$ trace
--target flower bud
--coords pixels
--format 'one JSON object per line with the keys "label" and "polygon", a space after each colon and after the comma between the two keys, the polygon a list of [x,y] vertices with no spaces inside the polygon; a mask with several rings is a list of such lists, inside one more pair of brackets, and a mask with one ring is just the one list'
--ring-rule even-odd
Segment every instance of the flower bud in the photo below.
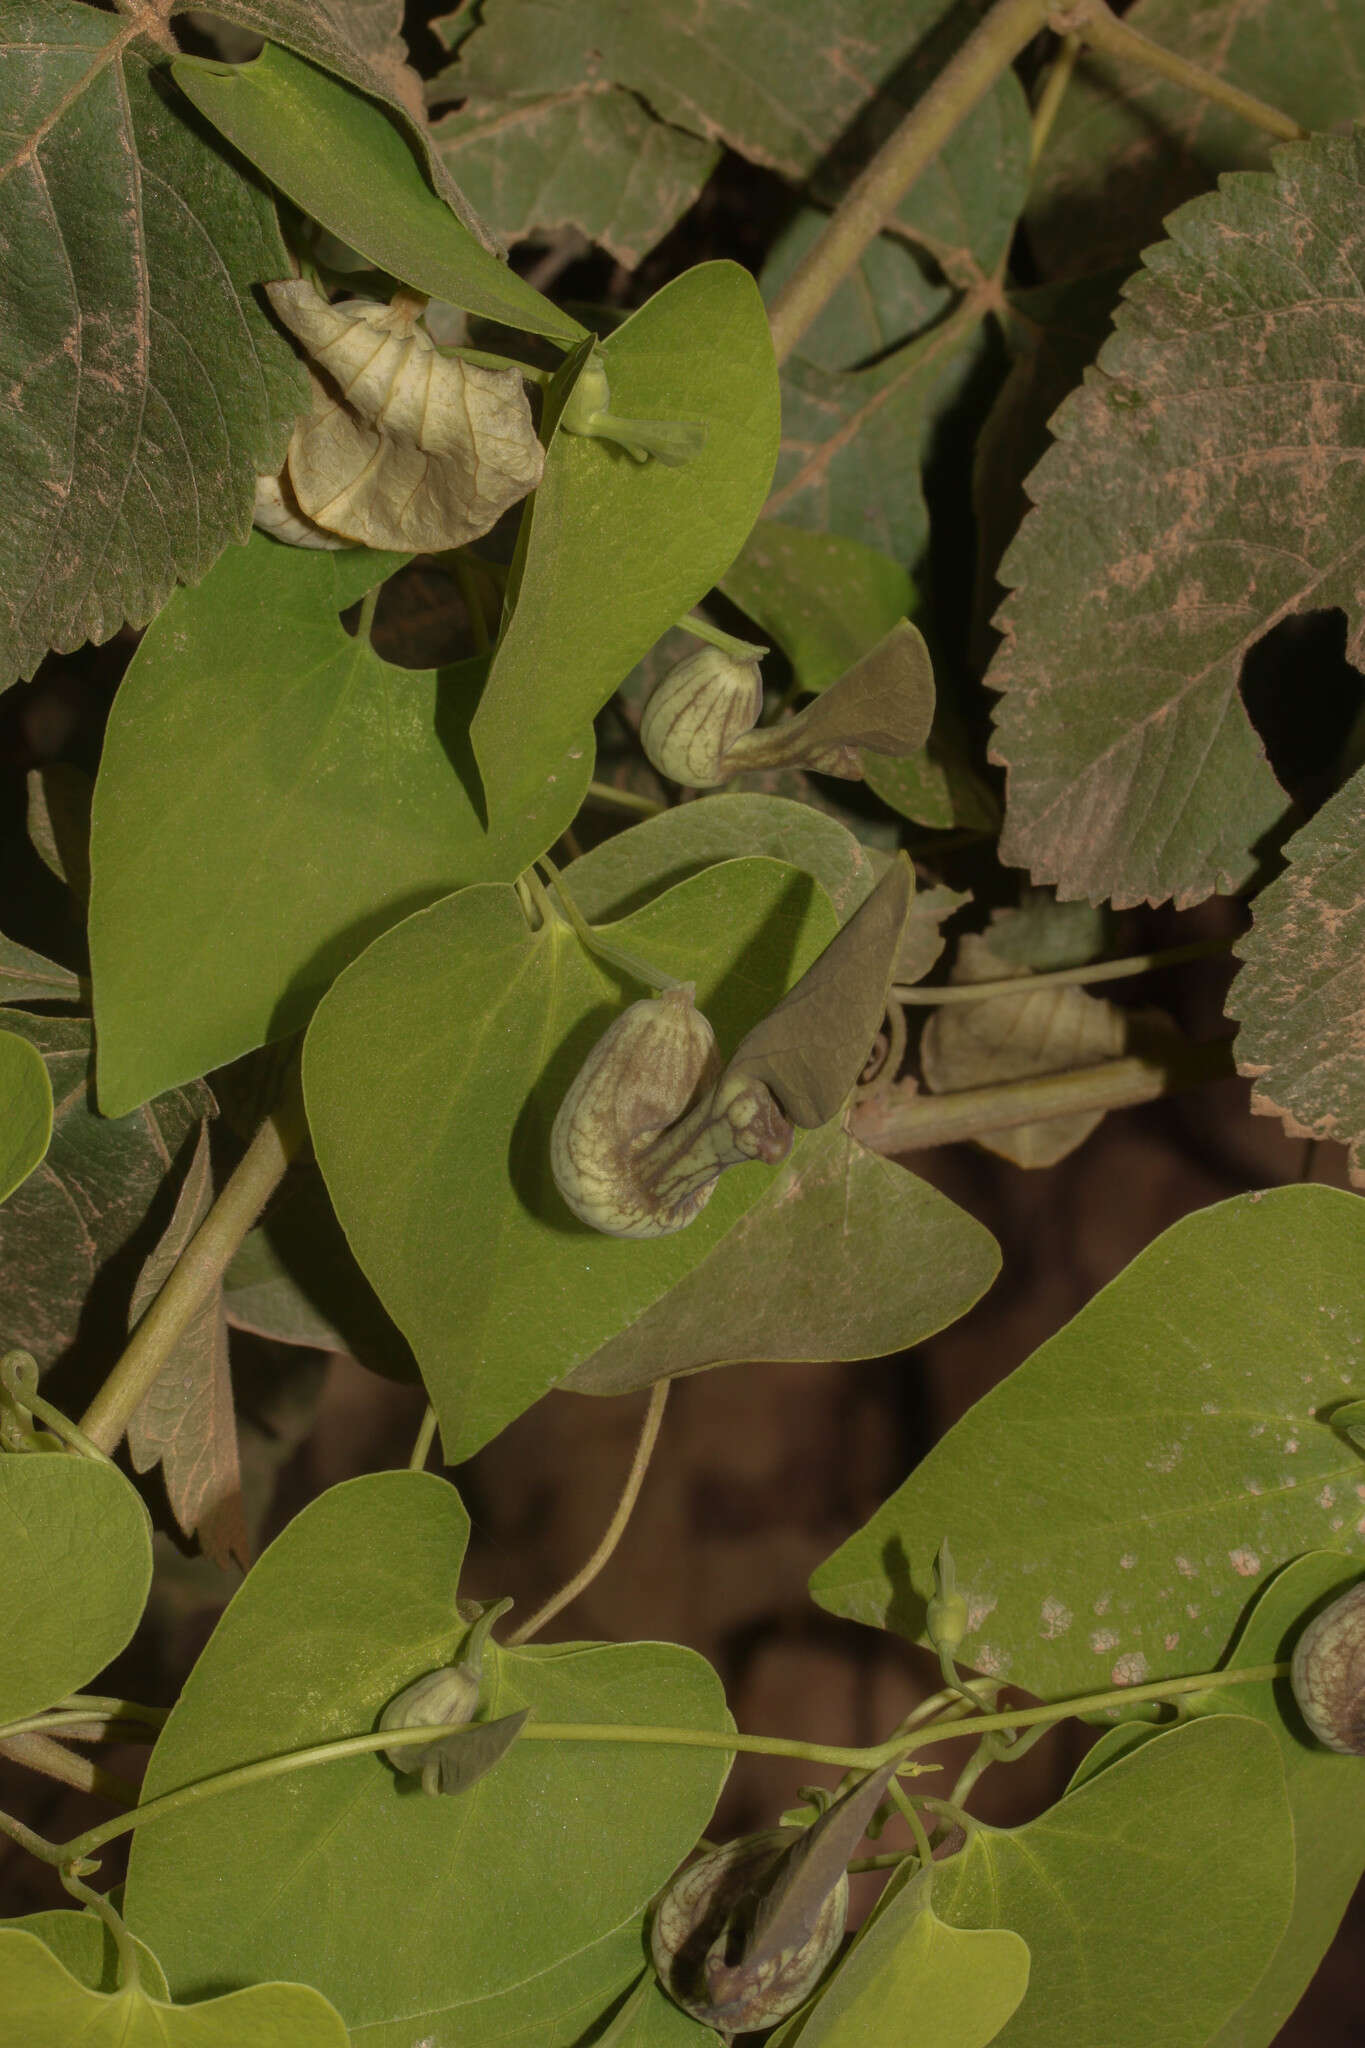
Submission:
{"label": "flower bud", "polygon": [[842,1939],[848,1906],[848,1880],[842,1872],[820,1905],[811,1933],[798,1945],[762,1953],[752,1962],[744,1959],[764,1897],[765,1882],[778,1874],[791,1847],[802,1839],[802,1830],[780,1829],[738,1840],[701,1858],[676,1877],[656,1906],[651,1931],[651,1954],[660,1982],[670,1998],[692,2017],[727,2034],[748,2032],[774,2025],[801,2004],[818,1983]]}
{"label": "flower bud", "polygon": [[690,788],[718,787],[733,771],[725,762],[731,746],[755,725],[763,708],[763,688],[757,660],[742,660],[708,645],[679,663],[660,682],[645,705],[640,731],[641,744],[652,765],[666,778]]}
{"label": "flower bud", "polygon": [[946,1538],[941,1545],[934,1564],[935,1591],[926,1605],[926,1632],[935,1650],[951,1655],[957,1650],[967,1633],[968,1613],[967,1602],[956,1586],[955,1568]]}
{"label": "flower bud", "polygon": [[610,1236],[640,1238],[670,1234],[692,1221],[709,1199],[726,1166],[756,1160],[774,1164],[788,1153],[794,1132],[763,1082],[745,1075],[725,1076],[714,1036],[688,985],[636,1003],[618,1018],[591,1052],[562,1102],[551,1132],[551,1168],[559,1192],[580,1220]]}
{"label": "flower bud", "polygon": [[611,395],[605,362],[600,352],[595,349],[579,374],[559,417],[559,429],[572,434],[613,441],[637,462],[644,464],[652,457],[670,467],[682,467],[700,452],[706,440],[706,427],[698,422],[625,418],[610,411]]}
{"label": "flower bud", "polygon": [[1296,1702],[1311,1732],[1324,1746],[1340,1753],[1365,1756],[1365,1580],[1356,1584],[1318,1615],[1301,1633],[1292,1656],[1291,1683]]}
{"label": "flower bud", "polygon": [[[464,1664],[438,1668],[420,1677],[394,1698],[384,1710],[379,1723],[381,1732],[443,1724],[453,1727],[470,1723],[479,1705],[481,1687],[479,1675]],[[381,1752],[400,1773],[427,1775],[431,1762],[427,1747],[413,1745]]]}
{"label": "flower bud", "polygon": [[551,1167],[557,1188],[579,1219],[610,1236],[650,1237],[676,1225],[660,1224],[650,1194],[639,1176],[642,1156],[649,1146],[690,1109],[699,1095],[717,1079],[722,1065],[711,1025],[695,1008],[693,988],[686,986],[634,1004],[615,1020],[588,1056],[560,1106],[551,1133]]}

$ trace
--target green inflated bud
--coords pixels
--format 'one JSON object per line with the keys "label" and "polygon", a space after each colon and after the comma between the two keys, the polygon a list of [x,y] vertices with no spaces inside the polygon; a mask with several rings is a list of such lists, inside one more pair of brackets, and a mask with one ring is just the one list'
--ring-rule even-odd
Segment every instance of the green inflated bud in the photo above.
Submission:
{"label": "green inflated bud", "polygon": [[734,772],[726,759],[736,742],[755,725],[763,709],[763,687],[758,663],[707,645],[677,664],[658,684],[645,706],[640,729],[641,746],[653,766],[665,777],[686,787],[708,788],[720,785]]}
{"label": "green inflated bud", "polygon": [[967,1633],[968,1615],[967,1601],[956,1588],[955,1569],[946,1538],[935,1561],[935,1592],[927,1604],[926,1631],[934,1648],[940,1652],[951,1654],[956,1651]]}
{"label": "green inflated bud", "polygon": [[1307,1725],[1318,1741],[1338,1753],[1365,1756],[1365,1584],[1363,1580],[1333,1602],[1307,1626],[1299,1638],[1292,1656],[1291,1683],[1295,1699]]}
{"label": "green inflated bud", "polygon": [[604,360],[595,350],[579,375],[559,418],[559,430],[572,434],[614,442],[636,461],[644,464],[652,458],[672,467],[681,466],[694,458],[705,444],[706,427],[698,422],[626,418],[610,411],[610,388]]}

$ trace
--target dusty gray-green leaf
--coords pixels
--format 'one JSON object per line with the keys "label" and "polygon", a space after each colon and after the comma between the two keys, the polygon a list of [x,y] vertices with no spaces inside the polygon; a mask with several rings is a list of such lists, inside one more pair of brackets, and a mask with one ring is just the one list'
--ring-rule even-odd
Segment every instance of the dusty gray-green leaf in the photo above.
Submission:
{"label": "dusty gray-green leaf", "polygon": [[50,1080],[40,1052],[25,1038],[7,1030],[0,1030],[0,1203],[7,1199],[43,1159],[52,1135],[53,1097]]}
{"label": "dusty gray-green leaf", "polygon": [[[852,273],[842,281],[813,323],[801,336],[797,351],[802,359],[830,373],[855,370],[902,346],[931,325],[951,304],[955,293],[944,281],[929,278],[918,255],[893,233],[882,233],[869,242]],[[758,280],[769,305],[828,223],[829,214],[804,206],[774,240]]]}
{"label": "dusty gray-green leaf", "polygon": [[106,1312],[117,1326],[136,1278],[124,1250],[137,1235],[171,1167],[203,1118],[213,1113],[213,1098],[202,1084],[168,1092],[120,1119],[96,1114],[90,1086],[92,1035],[88,1018],[44,1016],[7,1010],[4,1023],[43,1055],[55,1102],[52,1141],[40,1165],[0,1209],[0,1341],[22,1343],[46,1370],[63,1357],[108,1371],[108,1325],[92,1327],[84,1312],[93,1287],[100,1284]]}
{"label": "dusty gray-green leaf", "polygon": [[792,1121],[805,1128],[819,1127],[838,1113],[862,1071],[884,1013],[894,965],[914,891],[913,868],[901,855],[786,997],[742,1039],[726,1071],[763,1080]]}
{"label": "dusty gray-green leaf", "polygon": [[[625,88],[665,121],[715,140],[799,183],[805,182],[877,94],[884,92],[857,138],[860,160],[926,87],[971,22],[943,0],[836,0],[816,11],[772,1],[715,0],[702,23],[686,0],[663,0],[646,10],[587,0],[568,11],[527,0],[498,0],[484,7],[472,32],[464,9],[433,25],[458,47],[459,63],[436,81],[435,92],[516,103],[582,88],[585,49],[592,51],[591,79]],[[928,244],[951,270],[954,257],[988,271],[1007,241],[1026,188],[1028,124],[1022,89],[1009,73],[1000,78],[898,207],[897,225]]]}
{"label": "dusty gray-green leaf", "polygon": [[34,1935],[0,1929],[0,1960],[6,1987],[6,2022],[12,2040],[29,2048],[67,2048],[77,2040],[86,2048],[347,2048],[348,2036],[338,2013],[318,1992],[302,1984],[260,1983],[188,2006],[173,2005],[154,1996],[140,1983],[111,1994],[87,1988]]}
{"label": "dusty gray-green leaf", "polygon": [[288,269],[270,197],[224,157],[189,109],[161,89],[137,41],[138,23],[66,0],[8,0],[0,19],[6,82],[0,114],[0,228],[8,254],[0,313],[0,376],[11,395],[0,437],[7,487],[0,517],[0,684],[31,671],[49,646],[65,651],[153,617],[178,581],[197,582],[228,542],[246,539],[256,472],[278,467],[293,418],[306,400],[301,370],[255,297],[261,284]]}
{"label": "dusty gray-green leaf", "polygon": [[977,602],[980,631],[999,598],[996,569],[1030,504],[1024,481],[1050,445],[1048,420],[1079,382],[1111,328],[1114,307],[1131,266],[1010,294],[1000,325],[1013,359],[977,434],[972,455],[972,492],[977,531]]}
{"label": "dusty gray-green leaf", "polygon": [[[628,268],[637,265],[694,201],[719,158],[717,145],[654,118],[632,93],[586,78],[573,87],[527,99],[473,98],[434,125],[432,143],[481,214],[507,242],[547,238],[558,230],[573,228]],[[459,68],[443,74],[442,98],[459,89]]]}
{"label": "dusty gray-green leaf", "polygon": [[999,1251],[989,1233],[924,1180],[863,1147],[836,1122],[805,1138],[763,1199],[735,1225],[700,1265],[569,1374],[562,1384],[582,1393],[619,1394],[664,1377],[742,1361],[881,1357],[908,1349],[962,1315],[990,1285],[999,1269]]}
{"label": "dusty gray-green leaf", "polygon": [[70,888],[82,906],[88,903],[90,888],[89,853],[90,814],[93,784],[89,775],[71,764],[58,762],[30,770],[27,780],[28,794],[27,820],[29,837],[46,867]]}
{"label": "dusty gray-green leaf", "polygon": [[1295,611],[1340,606],[1347,615],[1347,657],[1360,659],[1364,584],[1356,535],[1365,504],[1360,462],[1362,421],[1354,387],[1338,376],[1364,317],[1365,134],[1285,146],[1271,174],[1230,174],[1216,195],[1190,202],[1166,223],[1172,239],[1146,252],[1095,368],[1052,421],[1057,442],[1029,480],[1036,503],[1000,569],[1014,593],[999,615],[1006,637],[987,679],[1002,695],[994,752],[1011,772],[1001,856],[1071,895],[1128,905],[1171,897],[1184,906],[1251,877],[1261,841],[1288,809],[1238,692],[1244,656],[1275,622]]}
{"label": "dusty gray-green leaf", "polygon": [[[993,911],[981,945],[998,964],[993,971],[1003,977],[1015,970],[1042,973],[1084,966],[1096,960],[1106,948],[1110,921],[1106,911],[1083,902],[1058,902],[1049,890],[1026,889],[1018,906]],[[963,979],[986,978],[983,970],[991,964],[978,954],[983,974],[965,973]]]}
{"label": "dusty gray-green leaf", "polygon": [[81,996],[81,980],[75,973],[39,953],[0,934],[0,1003],[25,1003],[37,1001],[78,1002]]}
{"label": "dusty gray-green leaf", "polygon": [[[1068,274],[1124,261],[1159,237],[1165,217],[1179,204],[1214,185],[1221,173],[1265,166],[1273,143],[1237,112],[1162,78],[1143,63],[1086,50],[1073,76],[1030,189],[1027,212],[1030,239],[1048,272]],[[1307,129],[1330,130],[1358,118],[1365,99],[1365,19],[1351,6],[1305,12],[1300,0],[1258,0],[1253,8],[1234,0],[1140,0],[1124,14],[1127,26],[1274,106]]]}
{"label": "dusty gray-green leaf", "polygon": [[907,619],[900,619],[868,652],[794,717],[740,735],[730,746],[725,759],[739,769],[791,765],[852,779],[862,779],[865,752],[897,758],[921,748],[927,740],[933,718],[935,698],[932,665],[921,634]]}
{"label": "dusty gray-green leaf", "polygon": [[1350,1146],[1351,1180],[1365,1185],[1365,1051],[1358,1028],[1365,1005],[1365,771],[1358,771],[1287,845],[1288,866],[1253,902],[1251,930],[1234,949],[1243,963],[1232,985],[1226,1008],[1240,1023],[1236,1046],[1238,1070],[1253,1080],[1252,1110],[1279,1116],[1291,1135],[1333,1140]]}
{"label": "dusty gray-green leaf", "polygon": [[[198,1536],[204,1552],[223,1569],[235,1560],[244,1570],[249,1563],[222,1285],[212,1290],[175,1341],[158,1377],[127,1424],[128,1450],[136,1471],[145,1473],[160,1461],[170,1507],[186,1536]],[[212,1204],[214,1192],[208,1128],[204,1123],[169,1222],[143,1266],[133,1290],[127,1319],[131,1331],[150,1307]]]}
{"label": "dusty gray-green leaf", "polygon": [[271,283],[267,294],[276,313],[324,374],[312,376],[312,410],[295,426],[288,454],[289,480],[304,516],[353,543],[379,550],[434,551],[458,548],[479,537],[539,482],[544,463],[521,376],[514,370],[494,370],[442,355],[418,321],[415,303],[400,299],[388,306],[361,298],[329,304],[307,280]]}
{"label": "dusty gray-green leaf", "polygon": [[[1123,1054],[1128,1034],[1125,1014],[1119,1007],[1076,986],[1061,985],[1021,994],[939,1005],[931,1011],[920,1038],[919,1057],[925,1084],[937,1094],[1093,1066]],[[1103,1121],[1103,1111],[1021,1125],[978,1139],[985,1148],[1025,1169],[1052,1166],[1079,1146]],[[951,979],[954,984],[1028,977],[1030,968],[996,949],[996,926],[983,937],[967,933],[960,939]],[[1015,946],[1034,943],[1030,935],[1018,934]],[[1004,922],[1005,945],[1009,944],[1011,927]]]}
{"label": "dusty gray-green leaf", "polygon": [[1359,1453],[1332,1428],[1331,1410],[1358,1392],[1365,1333],[1365,1204],[1341,1191],[1308,1184],[1237,1197],[1186,1217],[1168,1230],[946,1435],[893,1498],[812,1577],[815,1599],[839,1613],[917,1637],[923,1631],[937,1547],[948,1534],[970,1613],[961,1661],[1047,1698],[1214,1668],[1257,1589],[1289,1559],[1324,1544],[1365,1556],[1365,1486]]}
{"label": "dusty gray-green leaf", "polygon": [[853,539],[914,569],[928,542],[928,517],[919,477],[931,423],[946,394],[956,386],[973,330],[950,318],[873,366],[856,372],[831,372],[793,356],[782,372],[782,443],[765,515],[796,527]]}
{"label": "dusty gray-green leaf", "polygon": [[970,892],[956,891],[944,885],[935,885],[929,888],[917,887],[895,961],[893,982],[913,984],[923,979],[943,952],[946,941],[942,931],[943,923],[971,900]]}
{"label": "dusty gray-green leaf", "polygon": [[[585,331],[492,253],[438,156],[428,158],[436,176],[430,182],[408,140],[387,113],[361,91],[273,45],[250,63],[232,68],[183,58],[174,67],[180,89],[248,159],[316,221],[378,267],[416,289],[487,318],[572,346]],[[301,38],[281,35],[280,39],[313,54]]]}

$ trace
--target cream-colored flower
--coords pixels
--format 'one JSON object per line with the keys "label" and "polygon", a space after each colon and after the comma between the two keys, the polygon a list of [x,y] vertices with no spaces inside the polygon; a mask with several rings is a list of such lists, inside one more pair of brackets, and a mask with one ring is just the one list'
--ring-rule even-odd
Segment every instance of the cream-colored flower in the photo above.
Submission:
{"label": "cream-colored flower", "polygon": [[307,280],[295,279],[265,287],[276,313],[307,351],[313,390],[312,410],[295,428],[287,456],[288,481],[304,517],[346,540],[383,550],[438,550],[462,546],[488,531],[502,514],[539,483],[544,462],[522,381],[516,370],[494,371],[441,355],[418,320],[419,303],[401,294],[391,305],[357,298],[332,305]]}

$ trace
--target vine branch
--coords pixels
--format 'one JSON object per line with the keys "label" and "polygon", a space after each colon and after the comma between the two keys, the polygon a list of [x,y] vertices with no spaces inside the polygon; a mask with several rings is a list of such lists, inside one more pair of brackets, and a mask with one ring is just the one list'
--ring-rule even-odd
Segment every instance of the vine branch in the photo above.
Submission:
{"label": "vine branch", "polygon": [[220,1283],[228,1265],[304,1140],[307,1130],[296,1076],[280,1106],[266,1119],[133,1334],[131,1340],[81,1420],[81,1432],[100,1450],[110,1455],[117,1446],[134,1414],[159,1376],[192,1318]]}
{"label": "vine branch", "polygon": [[1159,1052],[1117,1058],[1091,1067],[931,1096],[919,1091],[912,1082],[869,1095],[855,1105],[849,1125],[853,1135],[870,1150],[889,1156],[984,1136],[993,1132],[1060,1117],[1110,1111],[1147,1102],[1236,1074],[1231,1039],[1192,1044],[1179,1038]]}
{"label": "vine branch", "polygon": [[1051,25],[1062,33],[1078,33],[1085,45],[1120,59],[1125,58],[1213,103],[1220,104],[1279,141],[1306,140],[1309,132],[1285,114],[1216,74],[1155,42],[1114,15],[1105,0],[1076,0],[1076,4],[1054,13]]}
{"label": "vine branch", "polygon": [[1000,76],[1048,22],[1052,0],[999,0],[853,183],[819,237],[774,299],[769,315],[777,362],[784,362],[910,188]]}
{"label": "vine branch", "polygon": [[617,1548],[634,1509],[658,1436],[671,1382],[667,1379],[654,1382],[629,1473],[616,1510],[601,1541],[581,1569],[519,1628],[509,1633],[506,1639],[508,1648],[525,1643],[568,1605],[598,1576]]}
{"label": "vine branch", "polygon": [[[1287,1661],[1120,1688],[1039,1706],[966,1718],[945,1729],[930,1722],[911,1735],[901,1729],[880,1744],[862,1748],[819,1744],[779,1737],[747,1736],[733,1731],[664,1726],[527,1722],[516,1741],[573,1742],[691,1748],[787,1757],[871,1772],[895,1758],[902,1758],[902,1772],[922,1773],[939,1767],[912,1763],[913,1750],[946,1739],[1055,1722],[1068,1717],[1282,1678],[1291,1669]],[[145,1802],[134,1811],[101,1823],[63,1845],[50,1844],[0,1813],[0,1828],[47,1862],[88,1868],[95,1851],[148,1821],[181,1812],[208,1799],[301,1770],[409,1746],[419,1746],[449,1738],[452,1731],[446,1723],[344,1737],[222,1771]]]}

